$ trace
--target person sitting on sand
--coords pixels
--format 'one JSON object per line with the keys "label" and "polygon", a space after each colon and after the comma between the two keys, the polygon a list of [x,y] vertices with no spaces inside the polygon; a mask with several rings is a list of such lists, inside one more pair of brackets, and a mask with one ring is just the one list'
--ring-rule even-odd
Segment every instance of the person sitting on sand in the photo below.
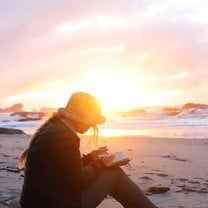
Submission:
{"label": "person sitting on sand", "polygon": [[126,174],[120,167],[110,167],[106,166],[114,159],[111,155],[104,157],[98,157],[107,151],[107,147],[102,147],[87,154],[81,157],[80,148],[80,139],[77,133],[84,134],[91,126],[94,130],[94,139],[98,139],[98,130],[97,125],[105,122],[105,118],[101,114],[101,109],[100,104],[96,97],[84,92],[77,92],[72,94],[65,108],[61,108],[39,128],[32,139],[28,149],[22,155],[19,160],[20,167],[25,159],[25,176],[20,201],[21,208],[95,208],[105,199],[106,195],[110,195],[125,207],[132,208],[156,208],[156,206],[145,196],[141,190]]}

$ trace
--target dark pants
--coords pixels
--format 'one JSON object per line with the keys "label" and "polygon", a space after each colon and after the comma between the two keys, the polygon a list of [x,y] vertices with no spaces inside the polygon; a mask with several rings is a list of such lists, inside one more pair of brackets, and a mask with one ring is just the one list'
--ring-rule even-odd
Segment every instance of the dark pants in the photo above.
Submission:
{"label": "dark pants", "polygon": [[[109,194],[113,197],[119,202],[126,208],[157,208],[143,193],[140,189],[124,172],[121,168],[117,167],[113,167],[113,168],[106,169],[95,181],[82,195],[82,204],[81,208],[95,208],[103,201],[105,197]],[[10,204],[15,208],[20,208],[19,201],[20,200],[15,200]]]}
{"label": "dark pants", "polygon": [[121,168],[117,167],[113,167],[108,169],[104,171],[103,172],[95,181],[82,195],[82,208],[94,208],[98,206],[104,199],[108,194],[109,194],[119,202],[126,208],[156,208],[156,207],[143,193],[140,189],[124,172]]}

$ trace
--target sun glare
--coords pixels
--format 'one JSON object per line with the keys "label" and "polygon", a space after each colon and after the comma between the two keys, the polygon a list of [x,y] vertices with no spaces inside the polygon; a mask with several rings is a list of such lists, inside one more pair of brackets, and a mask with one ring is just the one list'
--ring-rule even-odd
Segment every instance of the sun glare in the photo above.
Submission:
{"label": "sun glare", "polygon": [[134,78],[125,74],[115,75],[113,74],[115,73],[92,73],[89,77],[85,77],[79,84],[79,87],[95,95],[100,101],[102,105],[104,111],[108,111],[122,109],[130,108],[135,105],[133,97],[134,97]]}

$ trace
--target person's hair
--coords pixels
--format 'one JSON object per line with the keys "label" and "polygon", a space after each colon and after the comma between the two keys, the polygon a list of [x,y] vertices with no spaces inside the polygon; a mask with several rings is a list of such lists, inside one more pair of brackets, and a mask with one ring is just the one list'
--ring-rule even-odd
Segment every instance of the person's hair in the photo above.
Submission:
{"label": "person's hair", "polygon": [[83,152],[86,154],[93,150],[97,149],[98,147],[99,135],[99,131],[97,125],[93,125],[91,130],[93,130],[90,133],[89,137],[88,135],[88,140],[86,144],[84,146]]}
{"label": "person's hair", "polygon": [[94,145],[93,143],[95,149],[97,149],[98,142],[99,136],[99,131],[97,125],[96,125],[94,126],[93,127],[93,141]]}
{"label": "person's hair", "polygon": [[25,165],[25,162],[28,152],[29,149],[25,149],[21,155],[20,156],[18,162],[18,167],[21,171],[24,167]]}
{"label": "person's hair", "polygon": [[[28,155],[29,147],[23,151],[18,160],[18,167],[20,170],[24,169],[27,156]],[[54,119],[54,116],[52,116],[52,117],[48,119],[45,123],[40,126],[34,135],[31,141],[29,146],[31,146],[31,144],[35,141],[36,137],[36,136],[41,130],[43,128],[47,125],[48,125],[49,122]]]}

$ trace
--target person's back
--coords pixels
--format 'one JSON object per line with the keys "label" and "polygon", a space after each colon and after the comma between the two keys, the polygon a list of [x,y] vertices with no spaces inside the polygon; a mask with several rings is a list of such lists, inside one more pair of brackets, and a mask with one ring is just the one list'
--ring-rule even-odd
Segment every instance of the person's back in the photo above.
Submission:
{"label": "person's back", "polygon": [[[21,204],[22,208],[28,207],[32,208],[47,207],[76,207],[76,208],[80,207],[81,200],[80,197],[81,188],[79,184],[80,178],[75,178],[77,173],[73,173],[73,167],[64,167],[67,160],[70,166],[70,150],[72,149],[71,154],[72,160],[74,156],[73,154],[79,154],[79,138],[68,128],[58,119],[56,117],[52,117],[37,133],[31,143],[28,153],[26,162],[25,175],[25,179],[21,197]],[[71,172],[65,170],[70,168],[72,169],[71,176],[65,174]],[[68,151],[67,154],[69,158],[64,158],[65,151]],[[74,164],[76,166],[80,164]]]}

